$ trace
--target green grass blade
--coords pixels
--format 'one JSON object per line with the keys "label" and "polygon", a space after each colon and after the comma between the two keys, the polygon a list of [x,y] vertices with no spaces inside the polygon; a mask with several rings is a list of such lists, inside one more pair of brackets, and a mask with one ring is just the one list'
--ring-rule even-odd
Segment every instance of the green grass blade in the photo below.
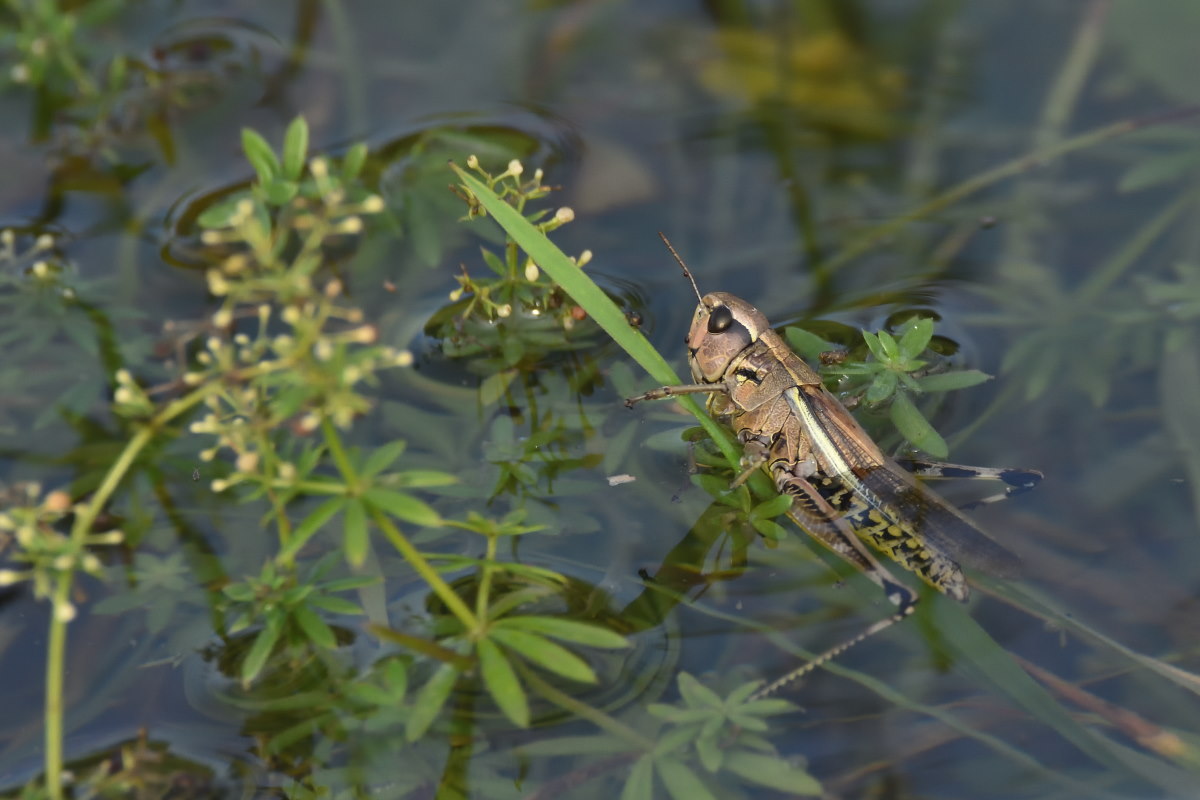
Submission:
{"label": "green grass blade", "polygon": [[[636,328],[631,326],[623,313],[592,279],[517,211],[499,198],[482,182],[452,162],[451,167],[491,216],[520,247],[633,359],[655,380],[664,385],[679,385],[681,381],[672,368]],[[692,398],[678,396],[677,401],[694,414],[733,465],[738,463],[739,456],[728,433],[707,416]]]}

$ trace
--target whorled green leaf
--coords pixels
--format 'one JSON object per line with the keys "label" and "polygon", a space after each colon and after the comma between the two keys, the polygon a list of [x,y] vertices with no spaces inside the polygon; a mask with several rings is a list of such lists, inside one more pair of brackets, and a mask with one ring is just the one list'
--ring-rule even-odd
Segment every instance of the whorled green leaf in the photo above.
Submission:
{"label": "whorled green leaf", "polygon": [[335,614],[354,615],[360,615],[365,613],[362,607],[346,599],[329,595],[317,595],[308,601],[309,605]]}
{"label": "whorled green leaf", "polygon": [[458,477],[442,471],[432,470],[415,469],[387,475],[385,479],[389,486],[405,488],[423,488],[453,485],[460,482]]}
{"label": "whorled green leaf", "polygon": [[294,181],[279,179],[274,179],[263,183],[263,195],[269,204],[275,206],[282,206],[290,202],[299,193],[299,185]]}
{"label": "whorled green leaf", "polygon": [[653,788],[654,766],[653,759],[646,754],[634,762],[620,796],[620,800],[654,800]]}
{"label": "whorled green leaf", "polygon": [[319,730],[321,725],[334,716],[332,712],[326,712],[321,714],[309,717],[293,725],[287,727],[270,737],[267,743],[267,750],[272,753],[281,753],[298,742],[310,737]]}
{"label": "whorled green leaf", "polygon": [[497,705],[512,722],[522,728],[529,726],[530,714],[526,695],[509,660],[502,650],[491,639],[485,638],[477,643],[476,647],[479,658],[481,674],[489,693]]}
{"label": "whorled green leaf", "polygon": [[280,551],[279,558],[285,561],[290,561],[318,530],[322,528],[325,524],[347,504],[348,498],[339,496],[328,499],[319,505],[302,520],[293,531],[286,544]]}
{"label": "whorled green leaf", "polygon": [[332,630],[324,620],[310,608],[306,606],[299,606],[292,611],[292,617],[303,632],[308,640],[320,647],[329,650],[336,649],[338,645],[336,638]]}
{"label": "whorled green leaf", "polygon": [[493,252],[485,248],[480,248],[482,257],[486,265],[500,277],[506,277],[508,271],[503,261]]}
{"label": "whorled green leaf", "polygon": [[411,743],[422,737],[439,714],[450,694],[459,675],[458,671],[451,664],[442,664],[422,687],[417,692],[411,714],[406,722],[406,737]]}
{"label": "whorled green leaf", "polygon": [[702,724],[685,724],[674,726],[660,733],[654,743],[653,752],[657,759],[675,754],[682,754],[689,749],[700,734]]}
{"label": "whorled green leaf", "polygon": [[297,116],[289,125],[285,134],[282,153],[282,176],[291,181],[298,181],[305,166],[309,144],[309,128],[304,116]]}
{"label": "whorled green leaf", "polygon": [[539,635],[516,629],[492,627],[490,636],[522,657],[539,666],[569,679],[585,683],[595,683],[597,679],[591,667],[578,656],[561,646]]}
{"label": "whorled green leaf", "polygon": [[551,637],[562,640],[594,647],[614,649],[626,648],[630,646],[626,638],[608,629],[596,625],[553,617],[539,616],[510,616],[498,620],[492,625],[493,629],[516,629]]}
{"label": "whorled green leaf", "polygon": [[813,333],[802,328],[792,326],[784,329],[784,338],[790,348],[808,362],[816,363],[822,353],[838,349],[835,345],[825,340]]}
{"label": "whorled green leaf", "polygon": [[630,742],[625,738],[609,733],[600,733],[594,735],[560,736],[543,739],[522,745],[520,751],[523,756],[528,757],[544,758],[564,756],[595,756],[629,752],[631,747]]}
{"label": "whorled green leaf", "polygon": [[898,344],[894,337],[887,331],[882,330],[877,332],[876,337],[879,347],[884,356],[881,360],[888,361],[897,361],[901,360],[901,352]]}
{"label": "whorled green leaf", "polygon": [[716,773],[721,767],[724,761],[725,750],[719,744],[716,736],[702,736],[695,741],[696,752],[702,766],[710,773]]}
{"label": "whorled green leaf", "polygon": [[321,584],[320,588],[322,592],[337,592],[360,588],[376,584],[381,581],[381,577],[374,575],[355,575],[347,577],[340,578],[326,582]]}
{"label": "whorled green leaf", "polygon": [[906,329],[898,342],[899,353],[906,359],[915,359],[923,353],[932,338],[934,327],[934,323],[932,319],[926,317],[912,320],[906,323]]}
{"label": "whorled green leaf", "polygon": [[725,768],[748,782],[796,795],[818,796],[822,794],[822,788],[819,782],[805,771],[795,768],[781,758],[742,751],[730,753],[725,760]]}
{"label": "whorled green leaf", "polygon": [[263,628],[258,634],[248,651],[243,661],[241,671],[241,679],[244,684],[250,684],[259,674],[269,658],[282,631],[283,625],[281,615],[269,615]]}
{"label": "whorled green leaf", "polygon": [[931,392],[937,392],[955,390],[977,385],[990,380],[992,376],[978,370],[963,370],[924,376],[917,379],[917,383],[922,391]]}
{"label": "whorled green leaf", "polygon": [[716,692],[704,685],[689,673],[681,672],[676,680],[683,700],[691,707],[718,710],[723,707],[723,700]]}
{"label": "whorled green leaf", "polygon": [[673,758],[661,758],[656,763],[657,771],[673,800],[716,800],[715,796],[709,790],[705,782],[683,762]]}
{"label": "whorled green leaf", "polygon": [[899,380],[897,372],[889,369],[880,372],[875,376],[868,388],[864,399],[870,404],[874,405],[882,402],[894,394]]}
{"label": "whorled green leaf", "polygon": [[440,515],[424,502],[406,493],[371,486],[362,496],[365,501],[376,508],[400,519],[418,525],[434,527],[443,524]]}
{"label": "whorled green leaf", "polygon": [[226,585],[222,590],[222,593],[231,599],[237,602],[249,602],[253,600],[255,595],[254,588],[247,583],[243,581]]}
{"label": "whorled green leaf", "polygon": [[364,563],[369,549],[369,531],[366,506],[360,498],[351,498],[345,503],[343,523],[343,550],[347,562],[353,566],[358,567]]}
{"label": "whorled green leaf", "polygon": [[258,132],[248,128],[243,128],[241,138],[242,146],[248,161],[254,169],[261,183],[266,184],[278,176],[280,172],[280,165],[276,155],[270,145]]}
{"label": "whorled green leaf", "polygon": [[359,473],[362,478],[370,478],[375,476],[392,465],[407,449],[407,442],[403,440],[396,440],[372,450],[370,454],[364,461]]}
{"label": "whorled green leaf", "polygon": [[897,393],[894,397],[890,410],[890,416],[893,423],[899,431],[910,443],[936,458],[945,458],[948,454],[948,448],[944,440],[923,416],[905,393]]}
{"label": "whorled green leaf", "polygon": [[883,348],[878,334],[867,331],[863,331],[862,336],[870,351],[879,362],[886,362],[890,360],[887,351]]}
{"label": "whorled green leaf", "polygon": [[352,146],[343,157],[341,168],[341,176],[344,182],[351,183],[357,178],[366,162],[369,150],[365,143],[359,142]]}
{"label": "whorled green leaf", "polygon": [[[520,374],[519,370],[513,369],[505,369],[490,374],[481,382],[478,391],[480,404],[486,407],[497,403],[504,398],[514,381]],[[513,363],[520,357],[507,359],[508,363]]]}
{"label": "whorled green leaf", "polygon": [[786,538],[788,534],[788,529],[773,520],[767,519],[755,519],[751,521],[752,527],[763,537],[772,541],[780,541]]}
{"label": "whorled green leaf", "polygon": [[754,507],[750,513],[751,520],[770,520],[783,514],[790,510],[792,506],[793,500],[790,496],[782,494],[763,502]]}
{"label": "whorled green leaf", "polygon": [[231,198],[215,203],[204,210],[197,219],[197,223],[201,228],[210,229],[220,229],[228,226],[243,195],[239,194]]}
{"label": "whorled green leaf", "polygon": [[678,706],[660,703],[650,703],[647,707],[648,712],[659,719],[679,725],[684,724],[701,723],[711,717],[713,712],[709,709],[699,708],[682,708]]}

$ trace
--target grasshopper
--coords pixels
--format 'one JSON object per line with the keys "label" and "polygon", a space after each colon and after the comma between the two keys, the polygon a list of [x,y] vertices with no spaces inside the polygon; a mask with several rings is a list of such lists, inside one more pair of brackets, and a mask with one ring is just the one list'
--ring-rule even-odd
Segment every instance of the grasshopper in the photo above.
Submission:
{"label": "grasshopper", "polygon": [[689,279],[699,301],[686,341],[693,384],[663,387],[626,400],[626,405],[685,394],[706,394],[709,414],[732,430],[743,447],[742,472],[733,484],[741,484],[755,469],[765,469],[779,491],[794,499],[787,515],[809,535],[841,556],[879,586],[896,608],[895,612],[756,693],[763,697],[912,613],[918,596],[890,573],[865,545],[864,540],[940,592],[965,602],[970,593],[959,560],[1001,576],[1016,575],[1021,561],[987,536],[965,515],[915,478],[978,477],[1001,480],[1009,485],[1003,493],[975,503],[991,502],[1034,487],[1043,475],[1033,470],[970,467],[913,461],[911,472],[883,453],[812,368],[793,352],[753,305],[727,292],[701,294],[692,275],[665,236],[661,237]]}

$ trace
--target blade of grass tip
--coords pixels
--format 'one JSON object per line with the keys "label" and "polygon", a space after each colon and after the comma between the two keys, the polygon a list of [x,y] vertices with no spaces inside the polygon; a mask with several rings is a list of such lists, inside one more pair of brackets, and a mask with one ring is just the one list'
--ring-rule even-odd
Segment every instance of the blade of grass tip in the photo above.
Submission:
{"label": "blade of grass tip", "polygon": [[[594,281],[518,211],[500,199],[482,182],[452,162],[451,168],[492,217],[533,260],[550,277],[632,358],[655,380],[665,385],[677,385],[682,382],[666,361],[640,332],[631,325],[621,311]],[[681,396],[675,399],[695,416],[736,469],[740,457],[729,434],[709,417],[691,397]]]}

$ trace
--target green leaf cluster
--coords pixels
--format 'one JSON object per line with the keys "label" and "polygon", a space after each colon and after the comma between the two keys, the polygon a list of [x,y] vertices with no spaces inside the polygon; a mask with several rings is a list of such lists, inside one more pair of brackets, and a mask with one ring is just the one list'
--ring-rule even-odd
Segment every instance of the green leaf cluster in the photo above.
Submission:
{"label": "green leaf cluster", "polygon": [[357,576],[328,580],[323,578],[335,561],[327,556],[313,565],[301,576],[289,570],[280,570],[273,561],[265,564],[259,574],[225,586],[221,592],[229,602],[224,612],[228,620],[227,631],[231,636],[259,625],[241,664],[240,675],[243,684],[249,684],[257,678],[278,646],[286,652],[306,653],[313,649],[331,650],[338,647],[338,638],[320,612],[348,615],[363,614],[360,606],[341,597],[339,593],[370,585],[378,579],[367,576]]}
{"label": "green leaf cluster", "polygon": [[866,360],[835,363],[825,368],[825,373],[840,383],[839,387],[852,405],[862,401],[872,407],[886,407],[892,422],[904,438],[914,446],[937,458],[944,458],[949,454],[946,442],[919,409],[913,398],[928,393],[944,392],[974,386],[989,380],[990,376],[977,370],[931,371],[931,361],[925,357],[934,333],[934,321],[927,317],[912,317],[905,323],[898,339],[886,330],[875,332],[863,331],[862,335],[871,358]]}
{"label": "green leaf cluster", "polygon": [[639,800],[662,796],[656,789],[656,777],[673,800],[716,798],[720,796],[712,791],[712,776],[722,773],[734,776],[744,783],[802,796],[821,795],[822,787],[811,775],[780,757],[772,743],[763,734],[768,730],[768,717],[796,710],[794,704],[778,699],[750,699],[759,684],[752,682],[739,686],[723,697],[686,672],[678,676],[680,702],[676,704],[653,703],[648,708],[650,714],[666,723],[666,728],[658,734],[653,748],[635,761],[621,795],[622,800]]}

